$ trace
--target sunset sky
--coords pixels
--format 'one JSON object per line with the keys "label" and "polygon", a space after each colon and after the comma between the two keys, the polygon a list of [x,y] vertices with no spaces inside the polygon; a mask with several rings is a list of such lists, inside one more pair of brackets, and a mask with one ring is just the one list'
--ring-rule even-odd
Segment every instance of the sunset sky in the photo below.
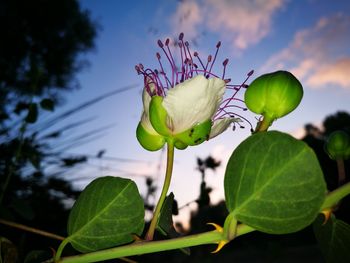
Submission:
{"label": "sunset sky", "polygon": [[[77,186],[82,187],[98,176],[109,175],[128,177],[136,181],[141,193],[145,194],[145,177],[150,176],[156,179],[159,187],[162,183],[165,157],[163,152],[148,152],[139,145],[135,136],[135,130],[141,116],[142,106],[141,94],[143,82],[142,77],[137,75],[134,66],[139,63],[151,68],[158,67],[155,53],[159,51],[157,40],[174,39],[183,31],[193,51],[198,51],[202,58],[214,53],[216,43],[220,40],[222,44],[218,55],[217,72],[222,72],[221,62],[228,57],[230,61],[226,73],[233,83],[241,83],[251,69],[256,71],[248,83],[259,75],[280,69],[291,71],[300,80],[304,87],[304,97],[298,109],[272,125],[272,129],[277,129],[301,138],[303,127],[306,123],[313,123],[318,126],[326,116],[341,110],[350,112],[350,2],[346,0],[327,1],[315,0],[296,1],[280,0],[231,1],[227,0],[137,1],[103,1],[85,0],[80,2],[84,8],[91,12],[91,16],[101,27],[97,40],[95,51],[87,56],[91,66],[77,76],[82,88],[67,96],[67,103],[56,112],[58,113],[107,92],[132,85],[132,89],[105,100],[80,114],[77,118],[96,117],[94,121],[82,127],[85,131],[113,124],[101,137],[83,146],[70,150],[73,154],[82,153],[94,155],[101,149],[106,149],[106,156],[138,160],[137,162],[127,161],[89,160],[89,164],[80,168],[66,178],[75,179]],[[207,172],[207,183],[213,188],[212,199],[214,203],[223,198],[223,177],[227,160],[236,146],[250,134],[248,127],[245,123],[246,129],[229,129],[222,135],[198,146],[175,152],[175,164],[171,188],[180,206],[197,198],[199,193],[200,174],[195,169],[197,156],[203,158],[211,155],[222,161],[222,165],[215,173]],[[237,112],[247,118],[255,125],[257,115],[237,110]],[[187,218],[190,209],[195,209],[195,204],[180,211],[182,218]],[[177,50],[173,46],[175,55]]]}

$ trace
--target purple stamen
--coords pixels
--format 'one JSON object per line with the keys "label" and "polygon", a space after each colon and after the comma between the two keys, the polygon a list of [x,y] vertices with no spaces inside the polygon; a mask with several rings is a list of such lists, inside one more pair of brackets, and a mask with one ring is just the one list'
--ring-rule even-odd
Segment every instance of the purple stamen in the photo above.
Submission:
{"label": "purple stamen", "polygon": [[226,58],[223,63],[224,69],[223,67],[223,72],[222,79],[224,79],[226,70],[226,67],[228,63],[229,59],[227,58]]}
{"label": "purple stamen", "polygon": [[219,41],[216,46],[216,50],[213,61],[212,60],[211,66],[209,70],[209,74],[210,73],[214,64],[216,60],[219,49],[221,45],[221,42]]}
{"label": "purple stamen", "polygon": [[172,53],[169,47],[169,42],[170,42],[169,38],[168,38],[165,43],[166,46],[171,59],[169,62],[170,62],[170,64],[172,71],[172,77],[171,86],[173,86],[174,82],[174,76],[175,76],[174,72],[176,71],[176,67],[174,59],[172,55]]}
{"label": "purple stamen", "polygon": [[[239,86],[234,88],[235,91],[231,97],[233,99],[237,94],[242,87],[245,87],[246,84],[245,84],[253,73],[255,71],[251,70],[247,75],[247,76],[243,83]],[[224,101],[220,104],[218,112],[215,114],[214,119],[222,113],[223,109],[227,107],[231,100],[229,99]],[[224,104],[224,106],[220,106],[223,104]]]}
{"label": "purple stamen", "polygon": [[198,54],[198,52],[194,52],[194,56],[198,58],[196,59],[198,59],[200,63],[204,70],[204,68],[205,68],[203,63]]}

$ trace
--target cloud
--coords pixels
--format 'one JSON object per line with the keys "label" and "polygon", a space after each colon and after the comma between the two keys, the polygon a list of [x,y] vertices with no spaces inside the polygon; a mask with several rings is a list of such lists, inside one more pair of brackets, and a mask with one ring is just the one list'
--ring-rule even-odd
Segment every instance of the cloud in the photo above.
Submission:
{"label": "cloud", "polygon": [[197,28],[202,22],[203,18],[203,11],[198,3],[194,1],[183,1],[178,7],[175,13],[172,17],[172,22],[173,26],[177,34],[182,31],[186,36],[187,38],[192,39],[198,37],[198,33]]}
{"label": "cloud", "polygon": [[337,85],[344,88],[350,88],[350,78],[349,74],[350,64],[350,57],[346,57],[348,58],[343,58],[331,63],[329,63],[316,70],[307,80],[307,84],[313,87],[320,87],[328,85]]}
{"label": "cloud", "polygon": [[238,50],[243,50],[257,43],[265,37],[271,30],[271,25],[273,16],[284,4],[285,0],[251,0],[241,1],[219,0],[204,0],[198,1],[190,0],[181,2],[172,18],[173,26],[176,32],[182,31],[190,37],[196,37],[200,35],[200,30],[206,30],[212,32],[221,34],[222,37],[227,39],[232,42],[234,48]]}
{"label": "cloud", "polygon": [[304,83],[309,87],[314,88],[319,88],[329,86],[338,86],[343,88],[350,89],[350,81],[348,71],[350,64],[350,55],[349,51],[350,35],[350,16],[338,12],[337,14],[319,19],[315,25],[311,27],[297,32],[292,41],[288,46],[272,56],[260,70],[262,72],[267,72],[279,69],[289,70],[299,78]]}
{"label": "cloud", "polygon": [[216,0],[206,0],[210,10],[207,21],[209,28],[215,32],[222,32],[226,36],[232,36],[232,40],[235,47],[242,50],[247,48],[249,46],[257,43],[266,36],[267,36],[271,29],[271,25],[272,15],[283,6],[283,0],[272,0],[268,1],[262,0],[242,1]]}

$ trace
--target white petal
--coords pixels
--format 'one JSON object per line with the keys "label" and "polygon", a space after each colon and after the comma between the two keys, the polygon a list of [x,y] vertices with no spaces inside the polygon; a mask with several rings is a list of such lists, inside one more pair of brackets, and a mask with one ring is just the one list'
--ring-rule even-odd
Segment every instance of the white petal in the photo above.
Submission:
{"label": "white petal", "polygon": [[142,114],[141,121],[142,125],[147,132],[151,133],[149,134],[159,135],[154,129],[151,123],[150,124],[149,115],[145,113],[147,112],[143,112]]}
{"label": "white petal", "polygon": [[[146,89],[145,87],[143,90],[142,99],[143,97],[143,105],[144,109],[142,114],[141,121],[142,125],[149,133],[154,134],[158,134],[154,129],[149,119],[149,105],[152,97],[149,94]],[[155,86],[153,82],[149,79],[148,79],[151,92],[152,92],[155,90]]]}
{"label": "white petal", "polygon": [[[146,89],[146,87],[144,87],[142,96],[143,102],[144,111],[148,114],[149,110],[149,105],[152,97],[149,94]],[[155,90],[155,85],[151,79],[149,78],[147,78],[149,89],[150,87],[150,92],[154,92]]]}
{"label": "white petal", "polygon": [[219,119],[214,121],[211,130],[209,137],[209,139],[211,139],[215,137],[223,132],[229,127],[232,122],[241,122],[241,120],[237,118],[222,118],[224,119]]}
{"label": "white petal", "polygon": [[212,118],[218,108],[224,94],[226,85],[222,79],[216,78],[212,78],[208,79],[201,75],[195,77],[177,85],[173,88],[169,90],[163,102],[163,106],[166,110],[169,117],[169,121],[168,125],[175,135],[176,134],[189,129],[196,125]]}

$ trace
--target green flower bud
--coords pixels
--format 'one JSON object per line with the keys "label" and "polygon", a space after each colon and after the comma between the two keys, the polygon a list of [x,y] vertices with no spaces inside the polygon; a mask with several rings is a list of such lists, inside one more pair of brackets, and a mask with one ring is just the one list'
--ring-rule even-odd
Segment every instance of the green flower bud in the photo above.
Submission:
{"label": "green flower bud", "polygon": [[141,122],[138,125],[136,132],[136,136],[141,146],[147,150],[152,151],[156,151],[160,149],[164,146],[165,142],[165,138],[162,136],[157,134],[153,134],[147,131],[143,126]]}
{"label": "green flower bud", "polygon": [[264,116],[271,123],[276,119],[285,116],[296,108],[299,104],[303,96],[303,88],[300,82],[290,72],[284,71],[276,71],[276,72],[265,74],[255,79],[249,86],[245,93],[245,102],[247,106],[251,111]]}
{"label": "green flower bud", "polygon": [[336,131],[332,133],[331,133],[327,140],[325,145],[325,149],[330,158],[334,160],[338,160],[340,159],[345,160],[349,158],[350,156],[350,137],[346,132],[342,131]]}

